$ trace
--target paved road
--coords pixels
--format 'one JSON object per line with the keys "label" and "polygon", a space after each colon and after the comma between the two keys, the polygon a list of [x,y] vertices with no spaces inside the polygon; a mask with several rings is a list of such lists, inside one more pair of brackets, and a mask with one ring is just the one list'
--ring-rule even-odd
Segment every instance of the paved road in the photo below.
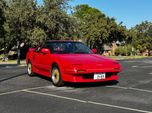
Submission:
{"label": "paved road", "polygon": [[49,79],[38,76],[32,77],[28,77],[26,73],[26,67],[20,67],[13,65],[8,66],[4,65],[0,65],[0,113],[148,113],[152,112],[152,59],[148,59],[125,60],[119,61],[123,68],[123,72],[119,73],[119,83],[115,84],[111,83],[91,84],[78,84],[80,85],[72,84],[68,84],[64,87],[59,87],[61,88],[54,87]]}

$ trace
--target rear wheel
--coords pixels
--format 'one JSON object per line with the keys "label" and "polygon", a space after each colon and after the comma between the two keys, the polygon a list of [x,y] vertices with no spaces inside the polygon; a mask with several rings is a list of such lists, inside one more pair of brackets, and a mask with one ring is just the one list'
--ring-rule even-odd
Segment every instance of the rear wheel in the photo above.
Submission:
{"label": "rear wheel", "polygon": [[34,74],[32,70],[32,65],[30,61],[29,61],[27,65],[27,72],[29,76],[33,76]]}
{"label": "rear wheel", "polygon": [[53,85],[58,86],[56,87],[60,87],[64,85],[64,83],[62,79],[60,70],[57,64],[56,64],[54,65],[53,66],[51,72],[51,77]]}

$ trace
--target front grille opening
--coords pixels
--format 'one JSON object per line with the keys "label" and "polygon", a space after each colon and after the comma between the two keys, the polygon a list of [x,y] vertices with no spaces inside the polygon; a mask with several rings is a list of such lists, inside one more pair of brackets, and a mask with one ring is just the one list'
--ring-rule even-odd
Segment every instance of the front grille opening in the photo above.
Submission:
{"label": "front grille opening", "polygon": [[93,73],[91,74],[85,74],[81,76],[85,79],[93,79],[94,74]]}

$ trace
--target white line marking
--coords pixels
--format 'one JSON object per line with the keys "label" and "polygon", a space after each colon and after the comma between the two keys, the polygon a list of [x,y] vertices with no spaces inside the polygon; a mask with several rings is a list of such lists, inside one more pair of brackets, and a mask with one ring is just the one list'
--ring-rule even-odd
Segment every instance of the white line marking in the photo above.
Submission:
{"label": "white line marking", "polygon": [[52,94],[50,94],[39,92],[34,91],[24,90],[25,92],[35,94],[47,96],[54,97],[58,98],[63,99],[74,101],[83,103],[97,105],[109,107],[120,109],[126,110],[139,112],[144,113],[149,113],[152,111],[148,111],[137,109],[126,107],[119,106],[108,104],[100,103],[91,101],[87,101],[73,98],[61,96]]}
{"label": "white line marking", "polygon": [[144,113],[148,113],[152,111],[148,111],[137,109],[125,107],[113,105],[101,103],[89,101],[87,102],[95,105],[99,105],[109,107],[117,108],[131,111],[135,111]]}
{"label": "white line marking", "polygon": [[127,87],[115,86],[105,86],[108,87],[113,88],[126,89],[130,89]]}
{"label": "white line marking", "polygon": [[1,92],[0,96],[11,94],[15,93],[22,92],[22,90],[15,90],[17,91],[13,91],[2,93]]}
{"label": "white line marking", "polygon": [[10,94],[17,93],[21,92],[25,90],[31,90],[44,88],[49,86],[43,86],[41,87],[37,87],[29,88],[18,90],[12,91],[1,93],[0,92],[0,96],[6,95]]}
{"label": "white line marking", "polygon": [[135,90],[143,92],[152,93],[152,91],[151,90],[147,90],[136,88],[130,88],[128,89]]}
{"label": "white line marking", "polygon": [[25,90],[32,90],[44,88],[49,87],[47,86],[41,86],[39,87],[27,88],[22,90],[22,91]]}
{"label": "white line marking", "polygon": [[105,86],[107,87],[116,88],[128,90],[132,90],[139,91],[143,92],[152,93],[152,91],[150,90],[141,89],[137,88],[127,87],[115,86]]}
{"label": "white line marking", "polygon": [[131,66],[134,67],[139,67],[137,66]]}
{"label": "white line marking", "polygon": [[87,103],[87,101],[85,101],[81,100],[68,97],[60,96],[52,94],[43,93],[34,91],[24,90],[23,91],[30,93],[42,95],[54,97],[63,99],[75,101],[83,103]]}
{"label": "white line marking", "polygon": [[152,66],[140,66],[143,68],[147,68],[152,67]]}

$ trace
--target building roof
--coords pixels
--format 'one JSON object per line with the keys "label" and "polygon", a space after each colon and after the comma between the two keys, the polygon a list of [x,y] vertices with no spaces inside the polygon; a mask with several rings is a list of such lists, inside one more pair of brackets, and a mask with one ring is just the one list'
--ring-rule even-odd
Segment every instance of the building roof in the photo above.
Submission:
{"label": "building roof", "polygon": [[112,49],[111,46],[104,44],[103,48],[104,48],[105,51],[110,51]]}

